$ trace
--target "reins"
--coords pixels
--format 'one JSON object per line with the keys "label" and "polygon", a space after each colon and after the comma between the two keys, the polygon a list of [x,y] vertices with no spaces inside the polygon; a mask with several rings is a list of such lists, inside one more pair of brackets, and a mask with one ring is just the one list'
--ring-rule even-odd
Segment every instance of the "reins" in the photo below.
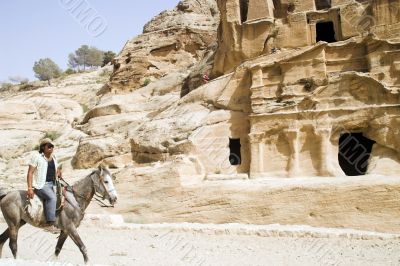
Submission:
{"label": "reins", "polygon": [[[111,206],[107,205],[104,201],[105,197],[105,195],[101,195],[95,190],[94,196],[97,196],[93,198],[97,201],[97,202],[102,204],[103,205],[98,204],[102,207],[114,207],[112,204]],[[105,191],[106,191],[109,197],[111,192],[115,191],[115,188],[111,189],[112,190],[107,190],[107,189],[102,178],[99,178],[100,179],[100,183]],[[95,183],[92,177],[91,178],[92,182]],[[89,176],[92,176],[93,172],[92,174]],[[98,176],[100,177],[100,175]],[[99,198],[96,198],[97,197]]]}
{"label": "reins", "polygon": [[[90,177],[90,178],[92,182],[94,193],[95,198],[94,196],[92,199],[96,200],[100,207],[113,207],[115,206],[110,206],[103,202],[104,198],[104,196],[100,195],[96,190],[94,187],[95,182],[92,177],[95,172],[94,170],[92,173],[85,177]],[[74,188],[74,185],[69,185],[63,178],[62,181],[66,183],[66,190],[72,192],[72,193],[75,198],[78,197],[84,199],[86,199],[87,198],[77,192]],[[109,191],[108,191],[103,182],[100,182],[103,187],[103,188],[108,194],[113,191],[116,189],[113,189]],[[80,208],[83,213],[84,211],[80,205],[79,206],[79,202],[77,202],[79,207]]]}

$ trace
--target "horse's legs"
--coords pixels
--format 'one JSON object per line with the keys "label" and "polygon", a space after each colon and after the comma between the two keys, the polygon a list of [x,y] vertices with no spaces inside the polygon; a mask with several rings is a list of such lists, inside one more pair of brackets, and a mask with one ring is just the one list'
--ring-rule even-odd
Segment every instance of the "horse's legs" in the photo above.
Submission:
{"label": "horse's legs", "polygon": [[14,259],[16,259],[17,253],[17,243],[18,231],[18,227],[14,226],[10,227],[9,228],[9,235],[10,239],[9,242],[9,246],[11,250],[14,257]]}
{"label": "horse's legs", "polygon": [[7,228],[0,236],[0,259],[2,254],[2,249],[4,244],[7,240],[9,237],[9,229]]}
{"label": "horse's legs", "polygon": [[59,254],[62,248],[64,243],[68,236],[63,230],[60,234],[55,250],[55,256],[57,257]]}
{"label": "horse's legs", "polygon": [[86,264],[87,264],[89,259],[88,258],[87,254],[87,250],[80,237],[76,229],[75,228],[69,231],[69,236],[73,241],[79,248],[84,258],[85,265]]}
{"label": "horse's legs", "polygon": [[22,220],[18,223],[19,224],[9,226],[9,239],[10,237],[9,246],[10,248],[14,257],[15,260],[17,256],[17,244],[18,232],[21,226],[22,227],[26,222]]}

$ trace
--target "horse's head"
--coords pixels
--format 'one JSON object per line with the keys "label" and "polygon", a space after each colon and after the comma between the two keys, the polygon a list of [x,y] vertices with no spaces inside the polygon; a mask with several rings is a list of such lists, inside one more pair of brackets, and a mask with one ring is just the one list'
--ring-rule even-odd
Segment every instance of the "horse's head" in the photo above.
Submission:
{"label": "horse's head", "polygon": [[112,205],[114,205],[117,200],[117,192],[113,184],[113,180],[112,179],[111,174],[107,168],[103,166],[100,165],[96,171],[95,170],[96,175],[94,175],[98,178],[92,178],[94,184],[95,192],[101,195],[103,199],[107,199],[110,203]]}

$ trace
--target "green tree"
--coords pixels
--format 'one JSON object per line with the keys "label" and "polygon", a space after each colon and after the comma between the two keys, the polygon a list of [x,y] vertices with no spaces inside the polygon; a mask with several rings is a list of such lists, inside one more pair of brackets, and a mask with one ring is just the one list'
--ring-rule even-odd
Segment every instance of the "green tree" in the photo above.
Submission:
{"label": "green tree", "polygon": [[69,54],[68,59],[68,65],[72,68],[78,68],[78,72],[81,65],[85,71],[87,66],[88,67],[101,66],[103,63],[104,53],[105,52],[100,50],[95,47],[90,47],[87,45],[83,45],[77,49],[74,53]]}
{"label": "green tree", "polygon": [[3,83],[0,83],[0,91],[10,90],[13,86],[13,84],[5,82],[1,82]]}
{"label": "green tree", "polygon": [[77,68],[78,72],[79,70],[79,62],[77,57],[75,53],[70,53],[68,56],[68,66],[73,69],[75,69]]}
{"label": "green tree", "polygon": [[66,75],[71,75],[76,73],[76,71],[74,69],[70,68],[69,68],[65,70],[64,73]]}
{"label": "green tree", "polygon": [[78,64],[83,66],[84,71],[87,65],[88,67],[87,60],[89,52],[90,49],[88,45],[83,45],[75,51],[76,56]]}
{"label": "green tree", "polygon": [[51,85],[50,80],[53,78],[59,77],[61,74],[61,70],[58,65],[48,58],[44,58],[34,63],[33,70],[35,72],[35,76],[40,80],[47,80],[49,85]]}
{"label": "green tree", "polygon": [[9,79],[10,82],[11,80],[11,83],[18,84],[25,84],[29,82],[29,79],[21,76],[10,76]]}
{"label": "green tree", "polygon": [[112,51],[108,51],[104,53],[103,62],[102,67],[103,67],[112,61],[116,56],[116,54]]}
{"label": "green tree", "polygon": [[90,47],[89,50],[87,57],[87,64],[92,67],[94,66],[97,67],[102,65],[104,56],[104,52],[100,50],[95,47]]}

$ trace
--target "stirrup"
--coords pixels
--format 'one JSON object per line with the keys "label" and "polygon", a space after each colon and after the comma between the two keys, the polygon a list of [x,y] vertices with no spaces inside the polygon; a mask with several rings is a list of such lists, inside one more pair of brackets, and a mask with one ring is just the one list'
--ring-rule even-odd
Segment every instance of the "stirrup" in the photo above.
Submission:
{"label": "stirrup", "polygon": [[61,233],[61,230],[54,225],[49,225],[43,228],[43,230],[47,232],[54,233],[52,234],[57,234]]}

